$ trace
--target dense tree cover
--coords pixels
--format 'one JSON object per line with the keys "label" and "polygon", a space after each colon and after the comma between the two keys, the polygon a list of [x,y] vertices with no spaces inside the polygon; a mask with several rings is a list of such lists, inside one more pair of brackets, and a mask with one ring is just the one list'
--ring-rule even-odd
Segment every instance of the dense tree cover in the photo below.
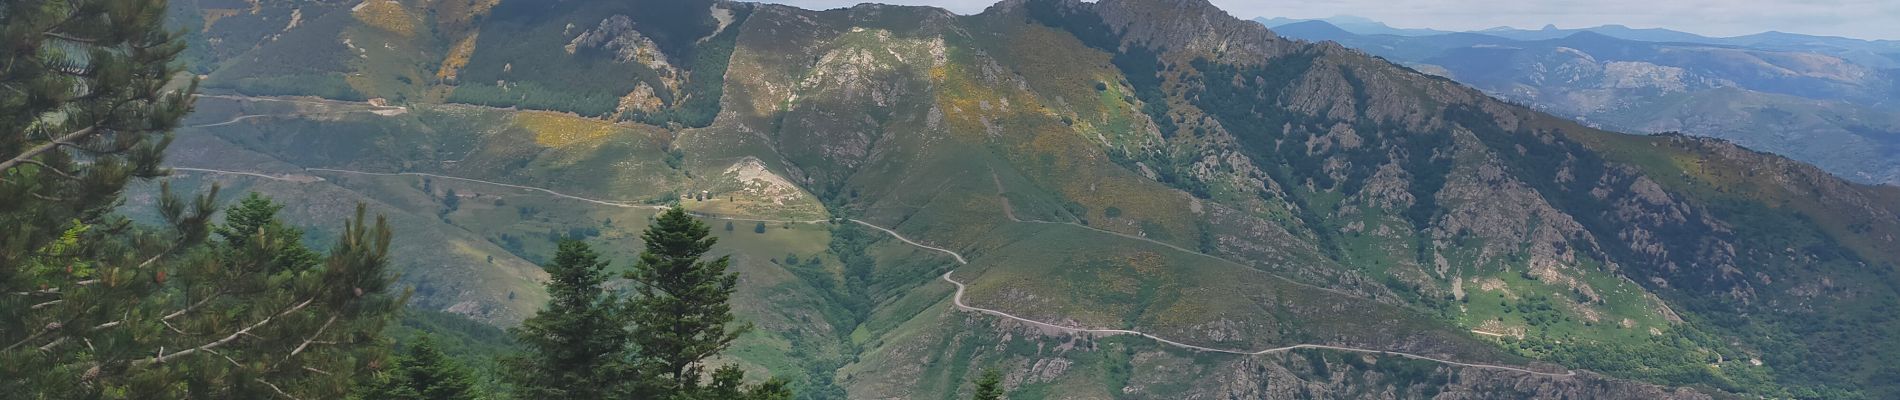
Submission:
{"label": "dense tree cover", "polygon": [[480,397],[474,387],[473,377],[465,368],[438,349],[434,341],[425,335],[415,340],[403,354],[394,359],[394,367],[377,374],[357,397],[362,399],[389,400],[472,400]]}
{"label": "dense tree cover", "polygon": [[843,265],[842,272],[843,285],[851,300],[845,303],[846,307],[858,315],[859,319],[869,319],[873,306],[871,287],[876,269],[876,261],[868,252],[870,245],[877,237],[862,227],[853,224],[839,226],[834,232],[835,237],[829,248]]}
{"label": "dense tree cover", "polygon": [[[504,357],[520,351],[514,337],[504,329],[457,314],[412,307],[403,311],[398,319],[386,332],[386,336],[394,339],[396,348],[403,349],[426,337],[450,359],[466,368],[474,379],[473,389],[485,398],[505,398],[510,391],[501,362]],[[365,384],[375,381],[366,379]]]}
{"label": "dense tree cover", "polygon": [[607,264],[587,244],[572,240],[562,242],[554,261],[548,264],[550,305],[513,331],[527,351],[505,360],[521,397],[590,399],[627,397],[649,399],[789,399],[792,395],[785,382],[775,379],[756,385],[745,385],[743,372],[731,364],[706,373],[706,361],[728,348],[750,325],[736,322],[728,303],[737,285],[737,275],[727,273],[728,258],[702,259],[717,241],[706,225],[675,206],[658,216],[642,237],[646,247],[632,270],[624,275],[634,292],[626,297],[605,290]]}
{"label": "dense tree cover", "polygon": [[[620,118],[657,125],[678,124],[688,127],[708,126],[719,112],[726,70],[743,23],[750,16],[751,6],[740,4],[730,5],[734,21],[716,34],[717,22],[710,13],[711,0],[641,0],[622,2],[512,2],[499,4],[484,27],[484,38],[503,37],[509,40],[482,40],[448,100],[461,103],[574,112],[585,116],[609,116],[615,114],[620,99],[642,84],[655,89],[654,96],[662,102],[664,109],[623,114]],[[671,65],[684,69],[682,76],[667,76],[674,71],[657,71],[637,62],[619,62],[611,52],[583,47],[569,54],[557,46],[544,46],[539,43],[567,43],[578,33],[563,29],[568,24],[548,22],[554,19],[567,19],[575,29],[592,29],[611,16],[627,16],[639,34],[653,41]],[[667,89],[666,79],[679,79],[678,93]]]}
{"label": "dense tree cover", "polygon": [[[218,21],[219,30],[234,36],[216,39],[228,40],[226,50],[255,52],[239,58],[237,53],[225,54],[231,62],[223,65],[194,66],[215,68],[204,84],[209,88],[233,90],[246,95],[261,96],[277,95],[316,96],[332,99],[360,101],[368,97],[349,84],[345,78],[355,70],[349,65],[358,55],[336,36],[357,20],[345,14],[316,15],[306,8],[299,28],[286,31],[283,22],[289,15],[241,18],[225,18]],[[273,44],[252,49],[249,45],[234,45],[238,42],[264,42]],[[289,13],[281,8],[265,7],[261,10],[266,13]],[[186,52],[208,53],[211,49],[200,46]],[[198,29],[189,29],[187,35],[204,34]],[[232,3],[240,8],[249,7],[243,3]],[[202,21],[190,21],[202,26]]]}
{"label": "dense tree cover", "polygon": [[[498,87],[491,84],[470,83],[457,86],[447,100],[453,102],[505,108],[516,107],[527,109],[566,111],[586,116],[600,117],[612,114],[619,97],[633,90],[630,86],[624,91],[606,90],[568,91],[557,88],[548,88],[536,82],[508,82],[506,87]],[[598,76],[599,71],[541,71],[550,76]]]}
{"label": "dense tree cover", "polygon": [[671,104],[671,108],[656,114],[630,116],[635,120],[656,125],[663,125],[669,122],[676,122],[684,126],[697,128],[709,126],[720,112],[726,73],[742,26],[751,14],[751,7],[739,7],[734,9],[734,21],[724,30],[693,47],[689,47],[692,60],[687,81],[682,85],[680,98]]}

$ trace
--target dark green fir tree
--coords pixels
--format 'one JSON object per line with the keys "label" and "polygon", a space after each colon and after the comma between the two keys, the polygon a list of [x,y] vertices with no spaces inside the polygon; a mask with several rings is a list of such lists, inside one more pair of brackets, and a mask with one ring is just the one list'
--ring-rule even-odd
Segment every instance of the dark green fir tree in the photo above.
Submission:
{"label": "dark green fir tree", "polygon": [[975,386],[972,397],[973,400],[1002,400],[1004,391],[1001,385],[1002,381],[1000,372],[995,369],[990,369],[973,382]]}
{"label": "dark green fir tree", "polygon": [[526,351],[503,361],[509,377],[523,398],[599,399],[613,397],[626,383],[617,371],[624,363],[628,342],[622,303],[602,286],[608,277],[604,269],[608,264],[584,242],[566,239],[559,243],[555,259],[544,267],[550,275],[546,286],[550,299],[548,306],[512,330]]}
{"label": "dark green fir tree", "polygon": [[[737,287],[737,274],[727,273],[729,258],[724,256],[709,260],[703,259],[717,242],[705,224],[677,206],[660,214],[642,237],[645,248],[633,270],[626,274],[635,293],[629,302],[629,320],[632,325],[633,360],[632,369],[639,382],[635,395],[665,399],[755,398],[765,399],[790,398],[783,381],[775,379],[751,388],[739,387],[744,374],[731,364],[714,370],[711,384],[702,382],[707,360],[728,347],[752,325],[735,321],[729,302]],[[737,392],[745,395],[731,398]]]}

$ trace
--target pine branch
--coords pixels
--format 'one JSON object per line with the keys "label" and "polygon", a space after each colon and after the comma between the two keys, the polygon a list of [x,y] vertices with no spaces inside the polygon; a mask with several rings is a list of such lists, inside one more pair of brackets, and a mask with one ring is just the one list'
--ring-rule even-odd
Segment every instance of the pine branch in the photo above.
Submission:
{"label": "pine branch", "polygon": [[234,341],[243,336],[250,335],[251,331],[272,322],[275,318],[285,316],[300,310],[314,301],[315,297],[300,303],[274,316],[265,318],[256,323],[241,329],[221,339],[193,348],[167,355],[163,354],[150,358],[132,361],[132,367],[141,367],[152,364],[165,362],[178,357],[216,348]]}
{"label": "pine branch", "polygon": [[53,287],[54,288],[49,288],[31,291],[12,292],[12,294],[21,296],[30,295],[59,295],[59,288]]}
{"label": "pine branch", "polygon": [[56,32],[47,31],[42,34],[45,36],[75,42],[89,44],[96,43],[97,39],[84,38],[76,37]]}
{"label": "pine branch", "polygon": [[169,320],[184,315],[204,305],[225,293],[224,289],[220,289],[197,302],[185,308],[166,315],[161,318],[161,320]]}
{"label": "pine branch", "polygon": [[188,333],[178,328],[170,323],[169,321],[161,319],[160,322],[169,329],[181,335],[189,335]]}
{"label": "pine branch", "polygon": [[62,145],[73,146],[73,142],[95,133],[99,126],[95,125],[72,132],[53,140],[30,149],[18,156],[0,163],[0,172],[5,172],[27,161]]}
{"label": "pine branch", "polygon": [[62,337],[39,347],[38,349],[43,352],[47,352],[51,350],[58,345],[64,343],[67,339],[66,337]]}
{"label": "pine branch", "polygon": [[260,378],[255,379],[255,381],[266,385],[273,389],[276,393],[284,397],[294,400],[301,400],[296,397],[289,394],[276,385],[264,380]]}
{"label": "pine branch", "polygon": [[35,165],[41,167],[41,170],[45,171],[49,171],[64,178],[72,180],[81,180],[81,179],[64,171],[39,161],[31,159],[23,160],[23,163]]}
{"label": "pine branch", "polygon": [[28,192],[28,195],[44,201],[55,202],[63,202],[68,200],[62,198],[54,197],[47,196],[36,193]]}
{"label": "pine branch", "polygon": [[[14,295],[59,295],[61,291],[57,286],[49,288],[32,291],[13,292]],[[74,285],[81,286],[91,285],[100,281],[97,279],[90,279],[81,281],[74,282]]]}
{"label": "pine branch", "polygon": [[149,266],[168,254],[169,254],[185,244],[186,240],[182,239],[174,243],[165,250],[152,256],[139,264],[135,269],[143,269]]}
{"label": "pine branch", "polygon": [[217,355],[224,358],[228,361],[233,365],[241,369],[243,365],[227,355],[225,355],[214,350],[207,349],[206,352],[210,354]]}
{"label": "pine branch", "polygon": [[286,362],[303,351],[319,337],[339,318],[333,314],[317,331],[307,338],[279,363]]}
{"label": "pine branch", "polygon": [[43,329],[3,349],[0,349],[0,353],[5,353],[11,351],[16,348],[26,344],[58,328],[62,325],[58,323],[50,323]]}

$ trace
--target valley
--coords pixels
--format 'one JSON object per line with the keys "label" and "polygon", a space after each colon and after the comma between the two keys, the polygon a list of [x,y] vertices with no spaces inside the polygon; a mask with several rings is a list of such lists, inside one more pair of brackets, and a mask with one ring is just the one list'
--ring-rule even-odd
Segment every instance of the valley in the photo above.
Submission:
{"label": "valley", "polygon": [[[1167,345],[1198,351],[1244,355],[1259,355],[1285,352],[1297,349],[1319,349],[1402,357],[1441,363],[1454,366],[1503,370],[1550,376],[1574,376],[1575,372],[1551,373],[1506,366],[1463,363],[1407,353],[1313,344],[1300,344],[1255,351],[1216,349],[1177,342],[1142,332],[1128,330],[1075,328],[1027,319],[1000,311],[969,306],[963,301],[965,285],[950,276],[956,271],[952,270],[942,275],[942,280],[958,288],[950,300],[959,310],[983,313],[1074,334],[1087,335],[1133,335],[1145,337]],[[549,189],[422,173],[382,173],[314,168],[307,171],[314,171],[379,176],[422,176],[440,179],[457,180],[544,193],[554,197],[605,206],[628,208],[661,209],[665,207],[636,205],[579,197],[556,192]],[[961,254],[950,250],[913,241],[892,230],[857,219],[847,220],[889,235],[894,239],[911,246],[948,255],[960,265],[968,264]],[[298,183],[321,182],[321,178],[282,177],[249,172],[213,170],[183,167],[170,167],[181,171],[236,175]],[[777,221],[702,215],[701,217],[716,220],[777,223],[819,224],[833,222],[829,220],[797,221]],[[1133,239],[1170,247],[1178,251],[1213,258],[1217,257],[1138,237],[1124,236]],[[1071,224],[1053,222],[1016,220],[1010,215],[1014,222],[1026,223]],[[1097,230],[1102,233],[1123,236],[1118,233]],[[1093,229],[1080,225],[1073,225],[1085,229]],[[1329,289],[1312,287],[1321,290]]]}
{"label": "valley", "polygon": [[[1199,0],[1006,0],[970,16],[932,8],[869,4],[823,11],[728,1],[198,1],[173,1],[171,17],[194,29],[190,54],[205,89],[165,155],[171,191],[202,192],[217,184],[223,203],[255,191],[287,204],[281,213],[316,247],[336,240],[335,223],[361,203],[392,221],[391,268],[412,291],[406,306],[499,327],[515,326],[549,302],[542,286],[561,239],[593,244],[616,276],[631,265],[656,214],[676,205],[707,222],[738,279],[731,312],[756,325],[717,360],[758,377],[785,377],[801,398],[962,398],[983,369],[1000,369],[1011,398],[1569,397],[1573,398],[1886,397],[1899,393],[1893,306],[1900,306],[1900,189],[1842,180],[1819,168],[1724,141],[1681,135],[1627,135],[1546,114],[1470,77],[1473,70],[1437,62],[1474,88],[1340,45],[1293,40]],[[160,221],[159,184],[133,184],[119,211],[147,223]]]}

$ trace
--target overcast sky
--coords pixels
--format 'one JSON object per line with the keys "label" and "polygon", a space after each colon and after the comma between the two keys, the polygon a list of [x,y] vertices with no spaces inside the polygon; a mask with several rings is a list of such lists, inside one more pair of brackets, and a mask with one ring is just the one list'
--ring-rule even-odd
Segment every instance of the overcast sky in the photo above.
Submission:
{"label": "overcast sky", "polygon": [[[1661,27],[1714,36],[1731,36],[1773,31],[1878,39],[1900,39],[1900,0],[1211,0],[1233,15],[1245,19],[1260,17],[1320,18],[1338,15],[1355,15],[1375,19],[1400,28],[1432,28],[1452,30],[1474,30],[1506,25],[1534,29],[1550,23],[1567,29],[1617,23],[1639,28]],[[939,6],[964,14],[979,12],[995,0],[881,0],[872,2]],[[860,0],[763,0],[814,9],[846,7],[866,1]]]}

